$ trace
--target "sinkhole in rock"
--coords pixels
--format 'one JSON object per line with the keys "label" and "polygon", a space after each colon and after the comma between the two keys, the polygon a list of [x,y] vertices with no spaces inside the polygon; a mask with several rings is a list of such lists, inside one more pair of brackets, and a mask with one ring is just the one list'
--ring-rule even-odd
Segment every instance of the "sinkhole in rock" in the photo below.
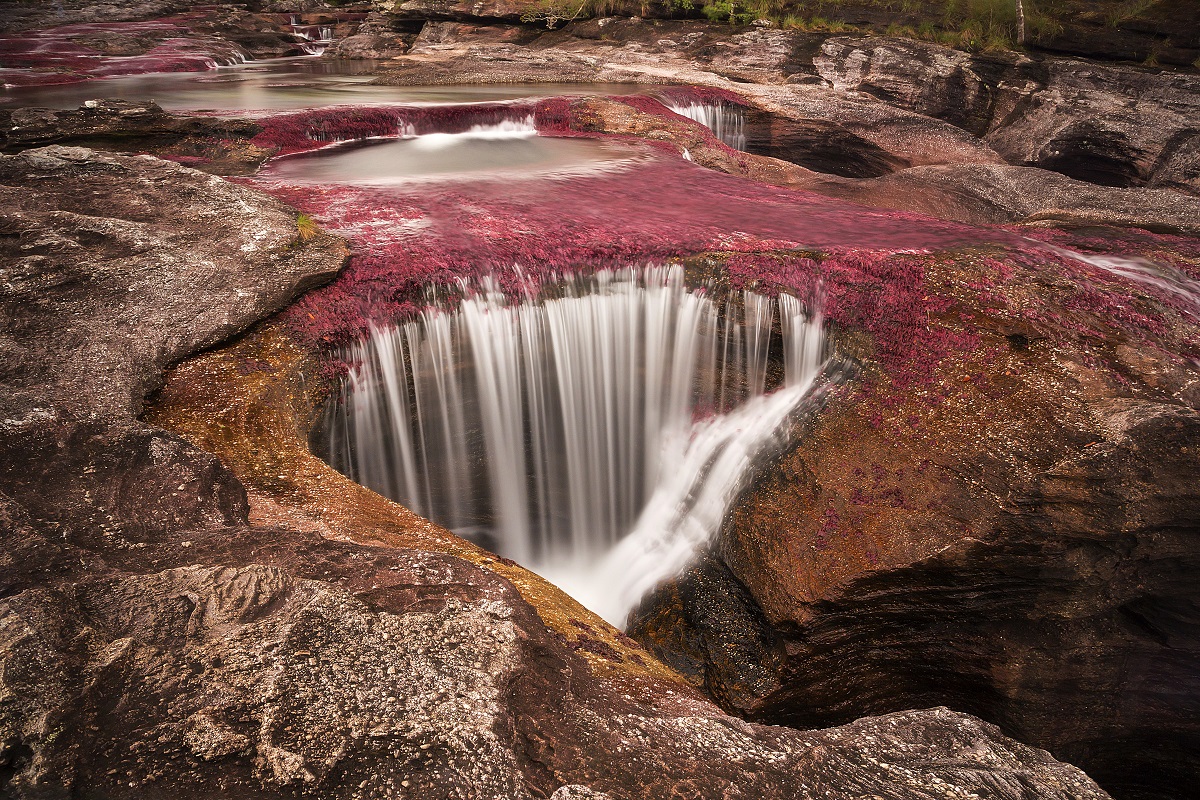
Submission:
{"label": "sinkhole in rock", "polygon": [[494,277],[463,287],[456,303],[432,303],[416,319],[396,325],[377,325],[341,354],[351,368],[328,406],[315,449],[335,468],[360,483],[465,536],[542,574],[616,625],[651,587],[680,570],[715,533],[754,466],[779,448],[823,368],[827,350],[818,303],[789,296],[687,289],[679,267],[601,272],[521,293],[515,300]]}

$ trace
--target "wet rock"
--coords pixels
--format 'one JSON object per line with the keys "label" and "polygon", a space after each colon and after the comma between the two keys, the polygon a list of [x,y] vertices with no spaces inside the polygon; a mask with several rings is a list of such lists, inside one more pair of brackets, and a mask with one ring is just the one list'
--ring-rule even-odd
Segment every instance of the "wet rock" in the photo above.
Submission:
{"label": "wet rock", "polygon": [[[757,721],[806,726],[832,724],[909,705],[945,705],[987,718],[1015,737],[1079,764],[1118,798],[1174,798],[1198,777],[1191,755],[1200,744],[1195,712],[1200,698],[1200,593],[1185,577],[1197,568],[1200,499],[1190,480],[1200,466],[1200,433],[1194,344],[1195,282],[1185,278],[1188,295],[1159,294],[1145,306],[1160,322],[1124,323],[1081,296],[1096,291],[1099,274],[1068,279],[1027,263],[1011,268],[967,258],[960,267],[927,265],[917,295],[952,298],[954,313],[929,318],[929,327],[977,337],[956,357],[930,361],[928,344],[883,368],[903,334],[895,330],[896,312],[883,314],[892,344],[861,346],[846,330],[842,347],[885,375],[834,399],[790,453],[765,470],[730,518],[716,554],[646,600],[629,627],[642,641],[728,707]],[[993,286],[994,268],[1006,273],[1004,299],[988,288],[975,299],[965,286]],[[1137,280],[1117,290],[1142,295]],[[1017,307],[1045,309],[1027,318]]]}
{"label": "wet rock", "polygon": [[251,146],[230,148],[229,143],[250,139],[259,132],[259,125],[245,120],[168,114],[153,102],[134,102],[111,99],[86,101],[78,110],[66,111],[38,108],[0,109],[0,150],[10,153],[51,144],[60,144],[156,154],[217,174],[242,174],[252,170],[268,155],[267,151],[257,151]]}
{"label": "wet rock", "polygon": [[[976,719],[942,709],[904,712],[811,733],[756,725],[727,716],[647,655],[636,672],[575,646],[542,620],[566,601],[536,611],[518,588],[522,571],[436,552],[322,539],[318,519],[281,513],[273,524],[248,524],[242,484],[206,452],[133,418],[167,364],[239,331],[342,263],[341,246],[324,237],[297,237],[293,211],[242,188],[156,159],[52,146],[0,159],[6,209],[7,313],[12,320],[0,457],[0,732],[3,792],[17,798],[67,797],[82,790],[120,799],[147,796],[280,798],[391,795],[527,798],[555,796],[808,798],[867,795],[898,800],[974,792],[1001,798],[1105,798],[1082,772],[1008,738]],[[258,406],[233,419],[214,398],[206,421],[217,428],[261,432],[279,422]],[[194,392],[204,391],[219,354],[192,361]],[[234,369],[248,384],[272,369],[243,358]],[[401,519],[376,506],[370,536]]]}

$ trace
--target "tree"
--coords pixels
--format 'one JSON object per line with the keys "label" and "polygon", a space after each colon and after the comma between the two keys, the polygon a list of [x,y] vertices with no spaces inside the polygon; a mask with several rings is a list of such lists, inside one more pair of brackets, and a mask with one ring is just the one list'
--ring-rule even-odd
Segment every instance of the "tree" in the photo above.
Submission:
{"label": "tree", "polygon": [[1023,0],[1015,0],[1016,7],[1017,27],[1017,43],[1023,45],[1026,40],[1026,31],[1025,16],[1023,4]]}

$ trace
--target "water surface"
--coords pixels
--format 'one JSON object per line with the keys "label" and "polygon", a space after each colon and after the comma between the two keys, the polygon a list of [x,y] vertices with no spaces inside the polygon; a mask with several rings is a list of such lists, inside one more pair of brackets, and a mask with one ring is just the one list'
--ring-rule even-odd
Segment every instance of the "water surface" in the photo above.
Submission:
{"label": "water surface", "polygon": [[293,110],[338,105],[469,103],[564,95],[629,94],[645,90],[633,84],[573,83],[544,83],[435,86],[385,86],[373,84],[378,61],[325,61],[310,56],[255,62],[205,72],[161,73],[115,77],[65,85],[8,88],[0,92],[0,105],[74,109],[89,99],[112,98],[134,101],[154,101],[166,110],[232,112]]}

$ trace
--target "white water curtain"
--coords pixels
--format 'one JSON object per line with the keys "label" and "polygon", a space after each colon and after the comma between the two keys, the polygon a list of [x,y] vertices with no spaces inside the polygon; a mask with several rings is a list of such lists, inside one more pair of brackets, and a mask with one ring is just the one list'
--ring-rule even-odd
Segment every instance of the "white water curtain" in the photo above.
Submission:
{"label": "white water curtain", "polygon": [[[332,464],[358,481],[447,526],[467,532],[486,530],[496,551],[543,572],[614,621],[650,586],[682,567],[692,552],[714,533],[757,457],[787,431],[787,422],[822,365],[824,346],[820,317],[793,296],[773,298],[747,291],[725,303],[723,315],[707,294],[686,289],[680,268],[652,268],[640,271],[606,272],[566,285],[554,296],[511,303],[490,279],[468,289],[458,308],[428,310],[417,323],[377,328],[345,353],[353,368],[327,421]],[[772,346],[782,352],[783,374],[771,376]]]}

